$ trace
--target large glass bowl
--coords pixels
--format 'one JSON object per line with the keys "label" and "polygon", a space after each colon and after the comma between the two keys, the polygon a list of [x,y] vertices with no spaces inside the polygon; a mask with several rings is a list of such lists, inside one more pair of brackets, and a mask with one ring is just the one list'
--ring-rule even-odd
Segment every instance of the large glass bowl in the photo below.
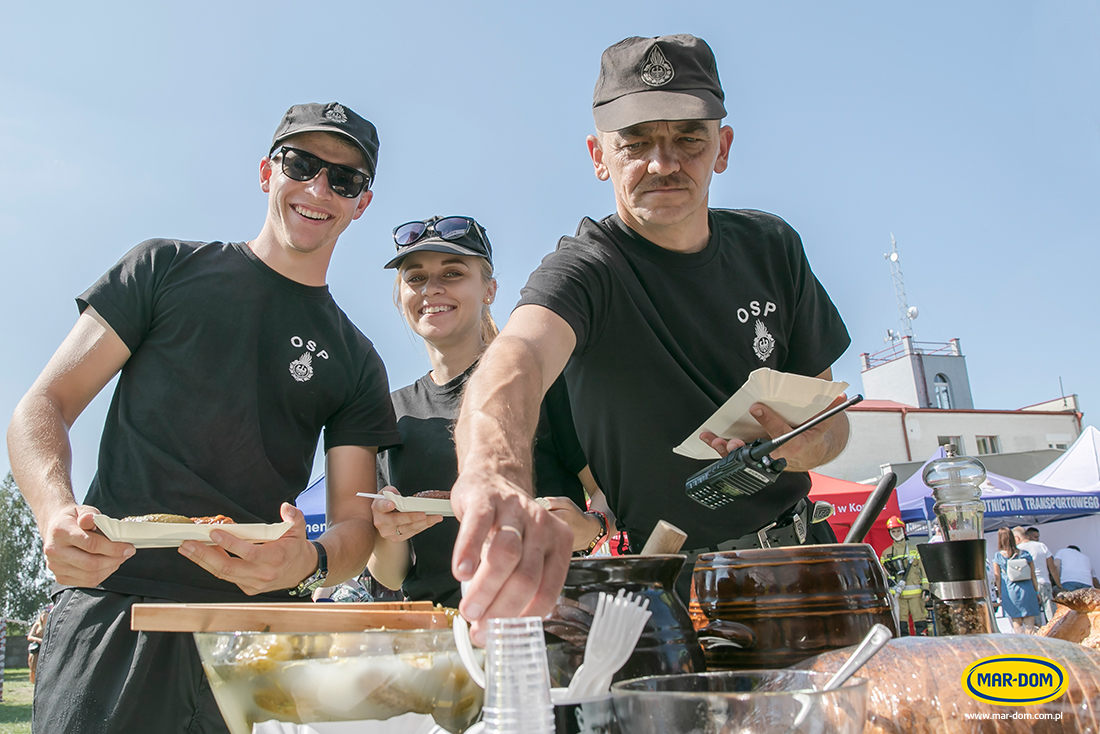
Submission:
{"label": "large glass bowl", "polygon": [[648,677],[615,683],[611,688],[617,721],[622,731],[632,734],[810,734],[860,734],[864,728],[868,691],[866,679],[852,678],[833,692],[821,690],[829,678],[826,674],[791,670],[759,670]]}
{"label": "large glass bowl", "polygon": [[254,723],[272,720],[294,723],[383,719],[410,712],[430,714],[441,727],[458,734],[474,723],[482,708],[483,692],[469,676],[458,655],[450,628],[438,630],[375,630],[347,633],[281,633],[203,632],[193,633],[202,663],[216,699],[231,734],[250,734]]}

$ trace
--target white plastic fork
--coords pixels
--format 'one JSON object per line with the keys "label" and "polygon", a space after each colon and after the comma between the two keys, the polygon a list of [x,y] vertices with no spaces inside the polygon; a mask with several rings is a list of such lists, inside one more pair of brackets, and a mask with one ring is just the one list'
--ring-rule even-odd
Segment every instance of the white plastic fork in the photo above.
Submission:
{"label": "white plastic fork", "polygon": [[581,665],[576,669],[565,694],[564,701],[574,701],[586,690],[586,683],[590,670],[598,664],[596,659],[599,654],[603,652],[602,645],[610,631],[606,628],[607,616],[606,610],[613,598],[601,591],[598,596],[596,607],[586,640],[583,661]]}
{"label": "white plastic fork", "polygon": [[584,661],[574,674],[563,700],[572,701],[606,692],[614,675],[628,660],[645,625],[652,613],[647,610],[649,600],[621,591],[613,598],[601,592],[585,646]]}
{"label": "white plastic fork", "polygon": [[622,613],[618,633],[610,654],[605,660],[601,674],[589,687],[588,696],[605,695],[609,690],[612,678],[625,664],[632,654],[643,631],[652,613],[648,611],[648,599],[641,598],[632,603],[628,600]]}

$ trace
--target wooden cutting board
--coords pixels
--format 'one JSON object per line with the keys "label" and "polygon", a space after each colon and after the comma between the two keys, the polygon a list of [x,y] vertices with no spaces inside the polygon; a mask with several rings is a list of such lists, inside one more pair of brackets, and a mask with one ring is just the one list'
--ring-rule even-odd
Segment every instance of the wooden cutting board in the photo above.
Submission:
{"label": "wooden cutting board", "polygon": [[452,619],[442,611],[434,609],[429,602],[369,604],[341,603],[267,603],[245,604],[135,604],[132,608],[131,628],[136,631],[188,632],[238,631],[269,632],[354,632],[369,629],[448,629]]}

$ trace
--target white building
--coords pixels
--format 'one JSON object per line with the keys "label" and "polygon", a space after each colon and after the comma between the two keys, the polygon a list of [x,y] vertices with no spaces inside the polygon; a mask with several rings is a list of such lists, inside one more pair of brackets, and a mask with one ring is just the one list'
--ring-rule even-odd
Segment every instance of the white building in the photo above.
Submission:
{"label": "white building", "polygon": [[815,470],[822,474],[851,481],[874,482],[889,470],[898,474],[899,482],[909,477],[943,444],[954,443],[961,454],[979,456],[991,472],[1025,480],[1050,463],[1082,433],[1081,412],[1075,395],[1016,410],[983,410],[974,408],[965,363],[958,338],[948,343],[914,343],[910,337],[903,337],[898,343],[874,355],[863,354],[862,378],[865,400],[846,411],[852,428],[848,447],[837,459]]}

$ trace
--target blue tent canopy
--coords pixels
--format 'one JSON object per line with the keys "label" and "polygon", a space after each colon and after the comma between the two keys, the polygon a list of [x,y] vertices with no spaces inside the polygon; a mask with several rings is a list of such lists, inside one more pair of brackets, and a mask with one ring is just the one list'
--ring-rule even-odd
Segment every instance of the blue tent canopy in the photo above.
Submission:
{"label": "blue tent canopy", "polygon": [[324,474],[305,489],[297,498],[295,502],[296,507],[304,513],[307,530],[307,537],[314,540],[326,531],[326,501],[325,478]]}
{"label": "blue tent canopy", "polygon": [[[1100,492],[1085,492],[1060,489],[1026,482],[987,472],[987,478],[981,487],[984,509],[984,531],[1019,525],[1032,525],[1100,513]],[[914,475],[897,487],[897,492],[902,519],[907,523],[934,520],[932,490],[923,483],[923,469],[929,462],[944,457],[944,450],[941,446]]]}

